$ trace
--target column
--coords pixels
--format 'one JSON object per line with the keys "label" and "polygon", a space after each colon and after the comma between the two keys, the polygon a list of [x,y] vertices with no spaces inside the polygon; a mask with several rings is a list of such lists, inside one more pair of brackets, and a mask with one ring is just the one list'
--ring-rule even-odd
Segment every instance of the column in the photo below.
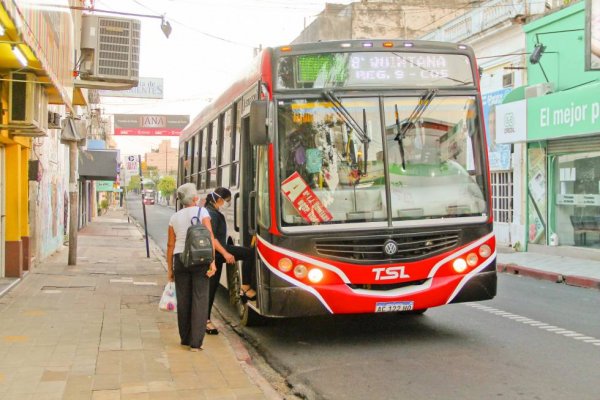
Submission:
{"label": "column", "polygon": [[30,252],[29,216],[29,175],[28,177],[29,169],[29,148],[21,147],[21,179],[19,184],[21,188],[20,205],[21,216],[20,221],[20,230],[22,246],[22,261],[23,271],[29,270],[31,257]]}
{"label": "column", "polygon": [[17,144],[5,146],[6,186],[6,191],[5,195],[6,203],[6,213],[5,224],[6,228],[5,243],[5,268],[7,277],[21,277],[23,272],[23,256],[21,236],[21,222],[22,214],[21,205],[22,187],[21,182],[22,176],[21,145]]}

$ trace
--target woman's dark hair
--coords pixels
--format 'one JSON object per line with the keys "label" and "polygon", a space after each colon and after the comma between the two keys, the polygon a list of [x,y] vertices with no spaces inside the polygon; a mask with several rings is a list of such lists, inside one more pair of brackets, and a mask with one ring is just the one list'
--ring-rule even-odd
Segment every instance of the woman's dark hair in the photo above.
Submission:
{"label": "woman's dark hair", "polygon": [[228,189],[224,187],[218,187],[212,192],[214,193],[209,193],[206,198],[206,205],[213,204],[215,204],[220,197],[224,200],[231,198],[231,191]]}

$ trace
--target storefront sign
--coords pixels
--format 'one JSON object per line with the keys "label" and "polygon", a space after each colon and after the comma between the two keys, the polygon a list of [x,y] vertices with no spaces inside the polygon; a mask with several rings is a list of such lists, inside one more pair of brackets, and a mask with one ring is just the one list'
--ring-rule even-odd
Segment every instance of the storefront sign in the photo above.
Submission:
{"label": "storefront sign", "polygon": [[585,54],[586,70],[600,70],[600,0],[586,0],[586,27],[585,38],[586,52]]}
{"label": "storefront sign", "polygon": [[534,98],[527,99],[528,117],[527,129],[528,133],[527,141],[545,140],[600,132],[600,84],[593,84],[582,87]]}
{"label": "storefront sign", "polygon": [[310,188],[298,172],[295,172],[281,183],[281,191],[287,198],[302,217],[309,223],[318,223],[332,220],[333,216]]}
{"label": "storefront sign", "polygon": [[496,143],[513,143],[524,142],[528,139],[527,110],[527,99],[496,106]]}
{"label": "storefront sign", "polygon": [[98,95],[105,97],[117,97],[140,98],[159,99],[163,99],[164,87],[163,78],[148,78],[140,77],[138,81],[138,85],[128,90],[100,90]]}
{"label": "storefront sign", "polygon": [[114,114],[114,135],[131,136],[178,136],[182,130],[189,122],[189,115],[166,115]]}
{"label": "storefront sign", "polygon": [[99,192],[112,192],[115,190],[113,181],[95,181],[96,185],[96,191]]}
{"label": "storefront sign", "polygon": [[588,194],[558,194],[555,202],[559,205],[565,205],[588,206],[600,206],[600,195]]}
{"label": "storefront sign", "polygon": [[506,170],[510,169],[510,162],[511,146],[508,144],[501,144],[496,142],[496,107],[501,104],[505,96],[512,91],[510,89],[503,89],[496,91],[482,94],[482,104],[487,141],[489,153],[490,170]]}

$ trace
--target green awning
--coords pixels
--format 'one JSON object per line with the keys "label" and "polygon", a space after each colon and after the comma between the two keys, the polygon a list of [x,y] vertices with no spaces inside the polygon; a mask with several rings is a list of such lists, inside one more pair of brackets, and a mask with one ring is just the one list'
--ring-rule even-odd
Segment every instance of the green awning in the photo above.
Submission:
{"label": "green awning", "polygon": [[528,86],[526,85],[522,86],[520,86],[514,89],[506,95],[504,99],[503,100],[502,104],[505,104],[525,99],[525,88]]}

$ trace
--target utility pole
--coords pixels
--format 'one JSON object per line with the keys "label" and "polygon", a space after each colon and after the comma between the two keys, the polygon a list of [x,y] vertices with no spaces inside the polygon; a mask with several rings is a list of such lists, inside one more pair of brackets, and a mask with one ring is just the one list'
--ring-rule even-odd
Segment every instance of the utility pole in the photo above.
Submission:
{"label": "utility pole", "polygon": [[69,203],[70,201],[69,236],[68,265],[77,265],[77,245],[78,223],[78,184],[77,180],[78,168],[78,141],[69,141],[69,159],[70,163],[69,180]]}
{"label": "utility pole", "polygon": [[149,244],[147,224],[146,210],[145,205],[145,200],[144,202],[145,196],[143,182],[142,166],[141,159],[141,155],[138,155],[139,170],[140,180],[140,185],[142,204],[144,224],[145,236],[146,249],[147,257],[148,259],[150,257],[149,248]]}

